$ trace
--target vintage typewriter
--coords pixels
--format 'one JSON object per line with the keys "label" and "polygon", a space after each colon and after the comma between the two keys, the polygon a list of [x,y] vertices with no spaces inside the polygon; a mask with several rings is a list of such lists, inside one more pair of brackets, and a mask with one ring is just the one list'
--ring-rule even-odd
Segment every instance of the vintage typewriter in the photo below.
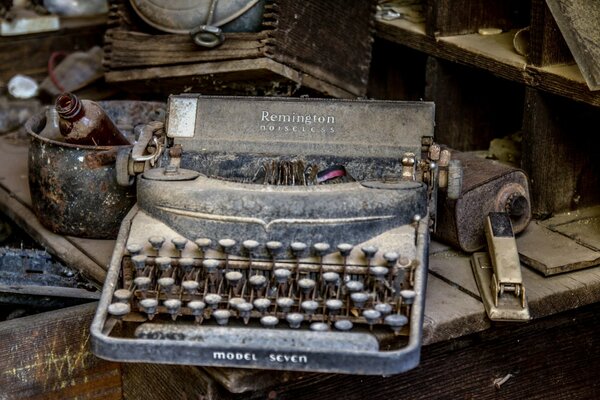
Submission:
{"label": "vintage typewriter", "polygon": [[146,125],[133,152],[119,161],[131,175],[137,174],[137,204],[123,221],[91,332],[95,354],[109,360],[365,374],[394,374],[413,368],[419,362],[427,271],[429,232],[433,225],[436,191],[445,166],[439,166],[439,146],[433,143],[434,105],[426,102],[347,101],[317,99],[206,97],[196,95],[176,95],[169,98],[166,125]]}

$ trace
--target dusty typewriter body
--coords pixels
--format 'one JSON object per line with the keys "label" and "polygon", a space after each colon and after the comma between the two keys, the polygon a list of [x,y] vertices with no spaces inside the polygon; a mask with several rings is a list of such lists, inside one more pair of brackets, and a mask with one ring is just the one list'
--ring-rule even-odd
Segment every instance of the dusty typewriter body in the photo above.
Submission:
{"label": "dusty typewriter body", "polygon": [[415,367],[419,361],[427,269],[427,255],[431,218],[434,213],[437,167],[430,159],[434,111],[432,103],[209,97],[183,95],[170,97],[165,128],[168,148],[161,167],[147,168],[137,179],[138,201],[122,224],[101,299],[91,330],[94,354],[109,360],[367,374],[393,374]]}

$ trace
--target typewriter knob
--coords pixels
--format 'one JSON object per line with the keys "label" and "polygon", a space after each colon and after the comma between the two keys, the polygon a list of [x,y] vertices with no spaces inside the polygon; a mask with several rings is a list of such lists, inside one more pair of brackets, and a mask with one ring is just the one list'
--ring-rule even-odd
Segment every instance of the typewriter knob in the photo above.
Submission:
{"label": "typewriter knob", "polygon": [[271,306],[271,302],[269,299],[265,298],[259,298],[254,300],[253,304],[256,309],[260,312],[263,313]]}
{"label": "typewriter knob", "polygon": [[108,313],[118,318],[120,318],[126,315],[130,312],[131,309],[129,303],[118,302],[117,303],[113,303],[108,306]]}
{"label": "typewriter knob", "polygon": [[350,297],[355,307],[361,310],[369,299],[369,295],[367,293],[361,292],[355,292],[357,293],[352,293]]}
{"label": "typewriter knob", "polygon": [[235,240],[226,238],[227,239],[222,239],[218,241],[219,244],[223,250],[226,254],[230,254],[230,252],[232,252],[234,247],[237,243]]}
{"label": "typewriter knob", "polygon": [[175,319],[179,312],[181,307],[181,301],[178,299],[168,299],[163,302],[163,304],[167,310],[168,313],[171,314],[172,318]]}
{"label": "typewriter knob", "polygon": [[259,242],[254,240],[245,240],[242,244],[242,245],[247,251],[250,256],[254,255],[254,251],[258,248],[259,244]]}
{"label": "typewriter knob", "polygon": [[222,298],[220,295],[212,293],[208,293],[204,298],[204,300],[207,305],[213,309],[215,309],[218,305],[221,302]]}
{"label": "typewriter knob", "polygon": [[400,293],[401,298],[402,296],[403,302],[404,304],[409,305],[413,304],[416,296],[416,292],[413,290],[404,290],[400,291]]}
{"label": "typewriter knob", "polygon": [[141,309],[149,315],[150,319],[155,315],[157,310],[158,302],[156,299],[152,298],[144,298],[146,299],[142,299],[139,303]]}
{"label": "typewriter knob", "polygon": [[302,257],[307,248],[306,244],[302,242],[294,242],[290,245],[292,252],[296,258],[298,258]]}
{"label": "typewriter knob", "polygon": [[334,326],[337,330],[342,331],[348,331],[352,329],[353,325],[353,324],[351,321],[347,320],[339,320],[334,323]]}
{"label": "typewriter knob", "polygon": [[141,291],[143,292],[147,290],[148,290],[149,286],[150,286],[151,280],[149,277],[141,276],[143,277],[137,277],[134,279],[134,283],[137,288]]}
{"label": "typewriter knob", "polygon": [[378,311],[374,309],[366,309],[368,310],[364,310],[362,314],[365,319],[370,326],[371,328],[381,317],[381,313]]}
{"label": "typewriter knob", "polygon": [[380,303],[374,306],[375,310],[381,313],[382,316],[386,316],[391,313],[392,309],[392,307],[390,304],[386,303]]}
{"label": "typewriter knob", "polygon": [[187,307],[191,310],[193,316],[198,316],[202,314],[206,306],[206,304],[202,301],[198,300],[194,300],[187,303]]}
{"label": "typewriter knob", "polygon": [[291,274],[291,271],[287,269],[283,268],[279,268],[274,271],[274,275],[276,280],[278,284],[283,284],[287,282]]}
{"label": "typewriter knob", "polygon": [[312,315],[317,309],[319,305],[317,301],[311,300],[306,300],[301,303],[301,307],[307,314]]}
{"label": "typewriter knob", "polygon": [[371,260],[374,257],[378,250],[379,249],[375,246],[369,245],[371,246],[365,246],[361,248],[361,249],[367,260]]}
{"label": "typewriter knob", "polygon": [[313,245],[313,249],[314,249],[316,255],[320,257],[323,257],[330,248],[330,245],[326,243],[321,242]]}
{"label": "typewriter knob", "polygon": [[389,270],[387,267],[379,266],[373,266],[375,267],[370,267],[369,270],[370,274],[374,276],[376,280],[377,279],[382,279],[388,274]]}
{"label": "typewriter knob", "polygon": [[208,248],[212,245],[212,240],[208,238],[198,238],[200,239],[196,239],[194,242],[200,250],[204,253],[205,253]]}
{"label": "typewriter knob", "polygon": [[278,318],[274,316],[264,316],[260,319],[260,323],[264,326],[268,328],[272,328],[276,326],[279,322]]}
{"label": "typewriter knob", "polygon": [[141,245],[137,244],[129,244],[126,249],[131,256],[135,256],[139,254],[143,249],[143,247]]}
{"label": "typewriter knob", "polygon": [[346,284],[346,289],[347,287],[348,291],[352,293],[361,291],[364,287],[364,285],[362,282],[358,281],[348,281]]}
{"label": "typewriter knob", "polygon": [[259,275],[254,275],[250,277],[249,281],[251,285],[252,286],[257,290],[262,288],[266,286],[267,280],[265,276]]}
{"label": "typewriter knob", "polygon": [[301,324],[304,320],[304,316],[302,314],[298,313],[291,313],[286,316],[286,319],[291,329],[296,329],[300,328]]}
{"label": "typewriter knob", "polygon": [[323,278],[326,283],[330,284],[334,284],[338,283],[340,278],[338,273],[334,272],[327,272],[323,274]]}
{"label": "typewriter knob", "polygon": [[215,310],[212,314],[216,321],[219,326],[227,325],[231,314],[229,310],[218,309],[220,310]]}
{"label": "typewriter knob", "polygon": [[126,289],[119,289],[114,292],[113,296],[116,302],[127,303],[128,303],[132,296],[132,292]]}
{"label": "typewriter knob", "polygon": [[214,273],[217,269],[220,264],[219,260],[213,259],[205,259],[202,264],[207,273]]}
{"label": "typewriter knob", "polygon": [[276,303],[278,307],[280,307],[282,312],[287,313],[289,312],[291,308],[294,304],[295,303],[293,299],[288,297],[281,297],[276,300]]}
{"label": "typewriter knob", "polygon": [[266,243],[266,247],[268,251],[272,258],[276,258],[278,254],[282,251],[283,247],[282,243],[278,241],[270,241]]}
{"label": "typewriter knob", "polygon": [[179,265],[185,272],[189,272],[192,270],[194,261],[192,258],[182,258],[178,260]]}
{"label": "typewriter knob", "polygon": [[342,244],[338,244],[337,248],[340,253],[343,257],[348,257],[353,249],[354,246],[350,244],[346,243],[340,243]]}
{"label": "typewriter knob", "polygon": [[174,237],[176,238],[172,238],[171,242],[177,250],[181,252],[185,247],[188,241],[188,240],[182,237]]}
{"label": "typewriter knob", "polygon": [[329,314],[334,315],[338,314],[341,309],[343,305],[342,301],[338,299],[330,299],[326,301],[326,306],[329,312]]}
{"label": "typewriter knob", "polygon": [[238,310],[239,316],[243,319],[245,324],[247,324],[251,315],[251,310],[253,309],[253,305],[252,304],[247,302],[243,302],[236,305],[236,309]]}
{"label": "typewriter knob", "polygon": [[168,270],[171,266],[171,258],[169,257],[158,257],[154,260],[157,266],[160,271],[164,271]]}
{"label": "typewriter knob", "polygon": [[303,290],[304,294],[308,294],[315,287],[316,283],[313,279],[305,278],[303,278],[298,281],[298,286]]}
{"label": "typewriter knob", "polygon": [[163,289],[166,293],[170,293],[175,281],[172,277],[164,277],[159,279],[158,280],[158,285],[163,288]]}
{"label": "typewriter knob", "polygon": [[142,270],[144,269],[146,265],[147,257],[146,255],[136,255],[131,258],[134,265],[137,270]]}
{"label": "typewriter knob", "polygon": [[393,267],[400,256],[399,253],[391,251],[392,252],[386,252],[383,254],[383,258],[387,261],[388,267]]}
{"label": "typewriter knob", "polygon": [[241,280],[243,276],[240,272],[236,271],[230,271],[225,274],[225,277],[228,282],[230,286],[235,287],[238,285]]}
{"label": "typewriter knob", "polygon": [[402,327],[406,325],[408,322],[408,318],[405,316],[401,314],[391,314],[387,316],[386,316],[384,320],[384,321],[387,325],[391,327],[395,334],[399,334]]}
{"label": "typewriter knob", "polygon": [[194,280],[186,280],[182,282],[182,288],[187,292],[193,295],[199,286],[199,283]]}
{"label": "typewriter knob", "polygon": [[153,236],[149,237],[148,241],[154,249],[158,252],[164,243],[165,239],[163,236]]}
{"label": "typewriter knob", "polygon": [[329,331],[330,329],[328,324],[321,322],[315,322],[310,325],[310,330],[314,331],[323,332]]}

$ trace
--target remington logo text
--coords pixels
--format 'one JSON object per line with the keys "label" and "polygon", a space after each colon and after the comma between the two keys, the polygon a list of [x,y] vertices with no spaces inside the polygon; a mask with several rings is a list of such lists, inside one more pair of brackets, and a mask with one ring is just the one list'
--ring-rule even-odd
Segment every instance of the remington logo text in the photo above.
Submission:
{"label": "remington logo text", "polygon": [[255,353],[229,352],[213,352],[213,359],[220,360],[227,360],[248,361],[256,361],[257,359]]}
{"label": "remington logo text", "polygon": [[262,110],[260,116],[260,130],[272,132],[307,133],[313,133],[330,134],[335,133],[336,118],[332,115],[318,114],[299,114],[295,113],[287,114],[275,114],[268,111]]}
{"label": "remington logo text", "polygon": [[335,117],[331,115],[321,115],[313,114],[299,115],[295,113],[289,114],[273,114],[266,111],[261,111],[261,122],[270,122],[293,123],[297,124],[297,123],[309,125],[313,123],[328,124],[335,124]]}

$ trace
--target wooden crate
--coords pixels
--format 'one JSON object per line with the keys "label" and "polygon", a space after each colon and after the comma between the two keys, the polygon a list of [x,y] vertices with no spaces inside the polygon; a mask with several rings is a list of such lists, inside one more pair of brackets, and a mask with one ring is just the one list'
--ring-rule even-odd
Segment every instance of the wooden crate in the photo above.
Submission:
{"label": "wooden crate", "polygon": [[128,1],[116,0],[111,3],[110,26],[105,39],[105,53],[106,81],[114,83],[127,83],[130,89],[162,93],[170,93],[183,90],[201,92],[205,94],[298,94],[304,90],[336,97],[365,96],[369,70],[375,2],[371,0],[303,0],[267,0],[261,31],[253,33],[225,33],[225,43],[217,48],[208,50],[197,48],[187,35],[163,34],[151,29],[140,20],[130,7]]}

